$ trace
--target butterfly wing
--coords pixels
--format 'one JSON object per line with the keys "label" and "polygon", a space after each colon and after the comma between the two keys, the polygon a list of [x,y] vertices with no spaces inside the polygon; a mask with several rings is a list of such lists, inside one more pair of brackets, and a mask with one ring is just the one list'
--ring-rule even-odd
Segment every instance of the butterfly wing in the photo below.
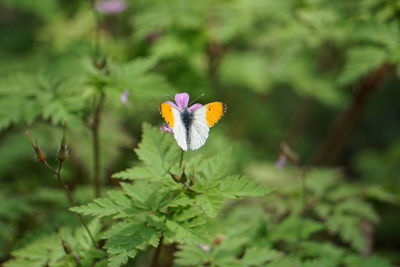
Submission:
{"label": "butterfly wing", "polygon": [[206,116],[206,106],[203,106],[193,111],[192,112],[192,121],[189,130],[190,135],[189,133],[190,140],[189,145],[191,150],[195,150],[199,148],[204,145],[209,135],[209,128],[210,128],[207,123]]}
{"label": "butterfly wing", "polygon": [[192,112],[193,118],[190,128],[190,141],[189,148],[193,150],[197,149],[204,145],[208,137],[209,133],[209,128],[216,124],[225,112],[226,108],[225,104],[221,102],[212,102],[197,109]]}
{"label": "butterfly wing", "polygon": [[182,112],[177,109],[168,103],[165,102],[160,105],[160,112],[162,116],[172,129],[176,140],[179,146],[185,151],[189,149],[195,150],[204,145],[209,135],[209,128],[216,124],[223,115],[226,109],[225,103],[219,102],[213,102],[203,106],[191,112],[191,120],[189,124],[189,128],[187,130],[182,118]]}
{"label": "butterfly wing", "polygon": [[181,118],[181,111],[178,110],[174,107],[168,103],[165,102],[161,104],[160,108],[160,112],[165,121],[168,123],[169,127],[173,129],[174,136],[178,144],[182,149],[186,151],[188,149],[188,145],[186,131],[183,122]]}
{"label": "butterfly wing", "polygon": [[214,126],[220,119],[224,114],[226,110],[226,105],[222,102],[213,102],[204,106],[206,110],[206,117],[207,125],[210,127]]}

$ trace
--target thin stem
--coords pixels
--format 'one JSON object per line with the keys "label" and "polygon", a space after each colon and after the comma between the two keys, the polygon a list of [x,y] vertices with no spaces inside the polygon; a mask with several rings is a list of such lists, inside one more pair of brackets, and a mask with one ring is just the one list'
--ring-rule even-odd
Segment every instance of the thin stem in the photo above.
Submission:
{"label": "thin stem", "polygon": [[295,254],[299,251],[299,247],[302,241],[303,221],[304,212],[306,208],[307,203],[306,200],[306,195],[305,176],[305,170],[299,166],[297,166],[299,172],[298,176],[301,186],[301,198],[302,206],[299,215],[299,222],[297,230],[297,241],[296,245]]}
{"label": "thin stem", "polygon": [[100,50],[100,38],[101,22],[101,18],[99,13],[97,12],[96,7],[96,0],[90,0],[91,9],[92,9],[96,22],[96,26],[94,42],[94,51],[93,58],[96,66],[98,66],[99,62]]}
{"label": "thin stem", "polygon": [[[63,188],[71,205],[75,207],[76,203],[73,198],[72,194],[68,187],[64,182],[61,176],[62,167],[62,163],[63,162],[59,161],[57,169],[55,174],[57,179]],[[98,247],[96,242],[89,229],[84,219],[81,214],[77,214],[79,218],[79,219],[89,236],[93,244],[96,248]]]}
{"label": "thin stem", "polygon": [[180,169],[182,166],[184,154],[184,150],[181,150],[180,158],[179,167]]}
{"label": "thin stem", "polygon": [[100,93],[100,98],[95,108],[95,110],[93,116],[93,120],[91,126],[93,149],[93,176],[94,188],[96,197],[99,197],[101,194],[101,187],[100,166],[101,168],[100,161],[100,144],[99,129],[101,121],[101,113],[103,108],[105,97],[104,93]]}
{"label": "thin stem", "polygon": [[56,170],[50,165],[48,163],[45,159],[43,162],[42,160],[43,165],[52,172],[56,175],[57,175],[57,170]]}
{"label": "thin stem", "polygon": [[[100,166],[101,168],[100,159],[100,143],[99,130],[101,119],[101,113],[103,108],[105,97],[104,92],[100,92],[100,97],[95,107],[93,115],[93,121],[89,125],[92,134],[93,156],[93,179],[95,195],[98,198],[101,194],[101,185]],[[94,17],[96,21],[96,26],[94,43],[94,47],[93,62],[96,68],[100,71],[105,67],[104,63],[100,63],[100,44],[101,22],[101,18],[99,13],[96,9],[96,0],[90,0],[91,9],[92,9]]]}
{"label": "thin stem", "polygon": [[161,249],[163,245],[163,242],[164,236],[162,232],[159,242],[159,243],[153,255],[151,263],[150,263],[149,267],[157,267],[158,265],[158,260],[160,255]]}

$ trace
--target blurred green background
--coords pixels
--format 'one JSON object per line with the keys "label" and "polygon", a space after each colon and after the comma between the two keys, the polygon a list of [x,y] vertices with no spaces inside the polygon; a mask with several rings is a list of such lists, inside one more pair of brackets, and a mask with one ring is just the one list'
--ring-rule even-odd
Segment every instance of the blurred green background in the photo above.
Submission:
{"label": "blurred green background", "polygon": [[382,220],[374,227],[373,249],[399,265],[400,235],[399,185],[400,165],[400,90],[400,2],[388,0],[278,0],[136,0],[132,1],[24,0],[2,0],[0,6],[0,261],[10,258],[10,252],[68,223],[76,223],[66,208],[67,203],[53,176],[36,162],[29,143],[24,134],[28,130],[47,153],[51,163],[57,150],[62,133],[62,123],[67,120],[70,158],[65,167],[65,178],[79,201],[87,201],[95,196],[91,184],[93,173],[93,130],[90,126],[100,102],[99,122],[101,178],[105,187],[116,186],[110,175],[129,166],[137,160],[132,150],[140,140],[142,122],[146,121],[158,127],[162,122],[158,109],[161,102],[171,100],[176,92],[189,92],[192,99],[204,94],[195,102],[223,101],[229,107],[221,122],[211,130],[211,135],[203,150],[211,154],[232,147],[232,155],[237,171],[263,176],[277,169],[274,165],[281,154],[281,143],[285,141],[297,155],[302,166],[325,166],[340,171],[346,183],[377,186],[392,196],[390,203],[372,201]]}

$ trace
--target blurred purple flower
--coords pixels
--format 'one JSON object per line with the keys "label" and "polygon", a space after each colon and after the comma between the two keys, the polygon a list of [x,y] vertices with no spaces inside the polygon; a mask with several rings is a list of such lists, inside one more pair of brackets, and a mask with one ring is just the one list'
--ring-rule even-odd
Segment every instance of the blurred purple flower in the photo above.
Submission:
{"label": "blurred purple flower", "polygon": [[204,244],[198,244],[199,247],[203,250],[207,252],[209,252],[211,249],[212,248],[208,245]]}
{"label": "blurred purple flower", "polygon": [[173,132],[172,127],[171,129],[167,123],[163,123],[160,127],[160,130],[164,132],[168,132],[172,133]]}
{"label": "blurred purple flower", "polygon": [[281,154],[278,159],[275,163],[276,168],[280,169],[284,168],[287,162],[287,157],[283,154]]}
{"label": "blurred purple flower", "polygon": [[120,96],[120,100],[123,104],[127,104],[128,100],[129,92],[127,89],[123,91]]}
{"label": "blurred purple flower", "polygon": [[96,4],[96,10],[101,13],[110,14],[119,13],[123,11],[127,8],[127,2],[124,0],[101,0],[103,1],[98,1]]}

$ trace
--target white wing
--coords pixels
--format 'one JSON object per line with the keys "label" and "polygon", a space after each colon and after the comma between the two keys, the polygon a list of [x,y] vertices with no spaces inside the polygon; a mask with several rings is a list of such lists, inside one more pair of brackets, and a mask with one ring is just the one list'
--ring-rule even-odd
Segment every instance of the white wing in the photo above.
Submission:
{"label": "white wing", "polygon": [[199,148],[204,145],[209,135],[209,126],[207,125],[206,116],[206,110],[207,112],[206,106],[202,106],[202,107],[197,109],[192,112],[193,118],[192,122],[189,129],[189,133],[190,145],[189,149],[194,150],[198,149]]}
{"label": "white wing", "polygon": [[174,125],[173,130],[174,136],[179,146],[184,150],[188,150],[188,148],[186,136],[186,131],[183,123],[181,117],[181,112],[173,107],[172,106],[172,110],[174,118]]}

